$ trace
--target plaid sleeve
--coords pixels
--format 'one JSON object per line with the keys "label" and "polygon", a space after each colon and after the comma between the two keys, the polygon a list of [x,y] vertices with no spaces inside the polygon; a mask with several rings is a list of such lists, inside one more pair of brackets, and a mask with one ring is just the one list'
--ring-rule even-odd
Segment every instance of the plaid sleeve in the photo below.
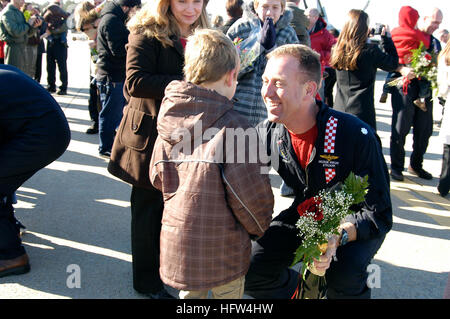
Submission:
{"label": "plaid sleeve", "polygon": [[274,201],[270,183],[268,176],[260,174],[260,165],[256,164],[229,164],[224,167],[222,175],[225,185],[227,196],[227,201],[231,208],[235,216],[247,231],[250,235],[262,236],[269,226],[272,216]]}
{"label": "plaid sleeve", "polygon": [[[236,142],[233,157],[227,153],[227,160],[222,166],[222,176],[227,196],[227,201],[235,216],[247,231],[250,235],[262,236],[265,231],[269,226],[272,216],[274,200],[269,177],[264,172],[260,159],[251,159],[250,150],[252,145],[250,137],[242,147],[238,147]],[[239,161],[237,155],[240,152],[245,152],[245,161]],[[258,147],[264,147],[258,137],[255,141]]]}

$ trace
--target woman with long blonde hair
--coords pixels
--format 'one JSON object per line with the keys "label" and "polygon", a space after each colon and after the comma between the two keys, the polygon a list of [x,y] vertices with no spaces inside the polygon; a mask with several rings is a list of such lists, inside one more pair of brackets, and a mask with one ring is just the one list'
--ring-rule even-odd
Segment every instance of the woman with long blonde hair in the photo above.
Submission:
{"label": "woman with long blonde hair", "polygon": [[397,70],[398,64],[398,56],[394,45],[389,35],[389,30],[387,26],[383,27],[381,34],[381,42],[382,50],[375,44],[368,43],[369,33],[369,17],[364,11],[353,9],[348,13],[348,18],[338,38],[337,42],[332,51],[330,66],[336,69],[337,85],[337,89],[334,108],[338,110],[353,114],[368,124],[376,131],[376,120],[374,102],[374,89],[377,69],[379,68],[389,72]]}
{"label": "woman with long blonde hair", "polygon": [[124,94],[128,104],[124,111],[124,115],[115,139],[108,168],[109,172],[132,185],[131,200],[131,222],[133,277],[133,285],[135,290],[154,299],[174,298],[165,290],[159,274],[159,241],[163,208],[163,194],[151,185],[149,178],[149,166],[153,148],[157,135],[157,117],[166,86],[173,80],[183,80],[184,48],[187,37],[197,28],[204,28],[209,26],[206,10],[207,0],[153,0],[146,3],[127,24],[130,31],[127,47],[126,77],[124,88]]}
{"label": "woman with long blonde hair", "polygon": [[[147,3],[128,23],[128,27],[131,33],[137,34],[141,33],[148,38],[156,38],[164,47],[173,46],[173,41],[172,37],[176,37],[187,38],[196,27],[209,27],[209,22],[206,10],[207,0],[202,1],[156,0]],[[192,24],[189,24],[190,21],[181,21],[183,14],[181,10],[185,10],[183,3],[190,2],[196,3],[197,8],[201,8],[200,16],[194,20]],[[172,7],[176,3],[180,7],[180,11],[173,12]]]}

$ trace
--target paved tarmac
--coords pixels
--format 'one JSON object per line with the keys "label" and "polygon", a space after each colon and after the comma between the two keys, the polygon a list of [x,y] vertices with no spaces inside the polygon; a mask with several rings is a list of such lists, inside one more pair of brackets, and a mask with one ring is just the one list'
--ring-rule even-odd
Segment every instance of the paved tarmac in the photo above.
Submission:
{"label": "paved tarmac", "polygon": [[[66,114],[72,133],[72,140],[66,152],[56,161],[40,171],[24,184],[17,192],[19,202],[16,206],[17,217],[27,228],[22,240],[31,260],[31,272],[25,275],[0,278],[0,299],[25,298],[39,299],[82,298],[92,299],[107,298],[145,298],[133,290],[132,283],[130,238],[130,186],[110,175],[106,170],[107,160],[98,156],[98,135],[88,135],[84,133],[90,124],[87,106],[89,75],[89,55],[86,41],[74,41],[69,36],[69,87],[67,96],[54,96]],[[414,299],[442,298],[450,269],[450,196],[443,198],[438,195],[436,188],[441,167],[442,147],[437,137],[439,129],[435,124],[423,167],[435,176],[431,181],[422,180],[405,172],[405,182],[391,182],[391,196],[394,207],[394,225],[372,263],[370,270],[373,287],[373,298],[380,299],[391,298]],[[386,161],[389,165],[389,147],[391,112],[390,100],[385,105],[378,102],[385,73],[379,73],[375,94],[378,132],[382,140]],[[275,215],[293,200],[279,196],[280,179],[274,172],[271,176],[276,202]],[[406,156],[410,156],[412,141],[410,133],[406,145]],[[440,106],[435,104],[435,121],[440,119]],[[44,69],[42,84],[47,83]]]}

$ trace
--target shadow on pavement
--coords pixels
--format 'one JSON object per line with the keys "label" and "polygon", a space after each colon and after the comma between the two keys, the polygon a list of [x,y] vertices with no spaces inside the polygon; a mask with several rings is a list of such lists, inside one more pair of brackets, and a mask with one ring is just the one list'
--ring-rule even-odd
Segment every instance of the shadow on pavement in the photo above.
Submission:
{"label": "shadow on pavement", "polygon": [[442,299],[448,275],[448,272],[436,273],[422,270],[403,267],[374,259],[371,264],[377,264],[380,268],[381,279],[380,282],[380,288],[376,288],[372,289],[372,299]]}

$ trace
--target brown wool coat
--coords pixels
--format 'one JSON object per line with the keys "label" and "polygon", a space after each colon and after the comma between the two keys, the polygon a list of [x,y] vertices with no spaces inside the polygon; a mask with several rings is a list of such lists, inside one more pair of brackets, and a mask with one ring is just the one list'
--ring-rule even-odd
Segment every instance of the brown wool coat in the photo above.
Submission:
{"label": "brown wool coat", "polygon": [[155,145],[150,166],[150,177],[152,184],[164,193],[164,209],[161,234],[160,273],[163,282],[175,288],[185,290],[207,290],[227,283],[246,274],[249,267],[251,251],[250,235],[261,236],[270,224],[274,201],[270,183],[268,176],[261,173],[262,164],[238,162],[238,156],[245,152],[245,158],[249,159],[249,152],[256,144],[261,147],[257,139],[251,144],[247,138],[245,145],[240,145],[227,129],[242,128],[241,138],[244,131],[248,129],[257,136],[256,131],[243,117],[233,110],[231,101],[215,92],[182,81],[173,81],[167,88],[158,119],[158,136]]}
{"label": "brown wool coat", "polygon": [[152,188],[149,179],[149,165],[154,143],[157,137],[156,122],[160,104],[166,87],[172,80],[182,79],[182,71],[184,60],[184,54],[181,42],[174,39],[174,46],[164,48],[158,40],[140,35],[131,33],[128,40],[127,49],[126,78],[124,86],[124,95],[128,103],[124,110],[124,114],[113,144],[108,170],[111,174],[135,186],[147,188]]}

